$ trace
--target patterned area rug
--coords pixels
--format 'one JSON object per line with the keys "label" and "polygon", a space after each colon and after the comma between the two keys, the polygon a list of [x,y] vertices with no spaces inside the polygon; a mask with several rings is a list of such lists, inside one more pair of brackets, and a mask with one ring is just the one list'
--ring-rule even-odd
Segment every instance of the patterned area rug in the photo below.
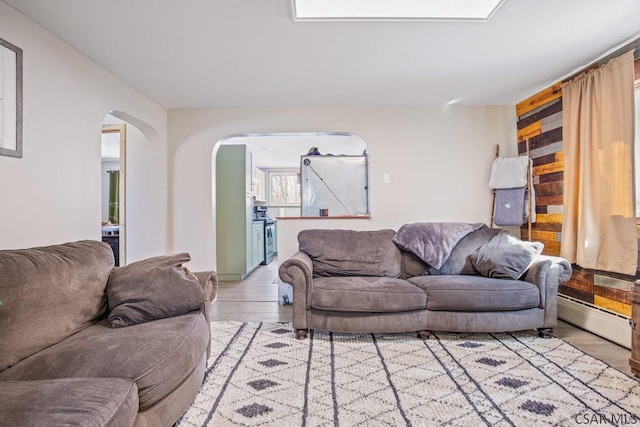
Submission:
{"label": "patterned area rug", "polygon": [[535,333],[487,334],[438,333],[424,342],[412,334],[354,334],[315,332],[306,340],[295,340],[289,323],[260,323],[212,322],[213,350],[204,384],[194,403],[178,423],[179,426],[476,426],[587,425],[625,425],[640,424],[640,383],[559,339],[541,339]]}

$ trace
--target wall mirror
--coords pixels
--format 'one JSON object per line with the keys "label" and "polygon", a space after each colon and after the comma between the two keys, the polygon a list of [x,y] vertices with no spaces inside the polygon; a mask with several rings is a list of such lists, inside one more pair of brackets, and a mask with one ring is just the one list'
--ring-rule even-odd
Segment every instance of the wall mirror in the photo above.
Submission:
{"label": "wall mirror", "polygon": [[22,70],[23,66],[22,61],[22,49],[0,38],[0,155],[15,157],[22,157],[23,150],[22,143]]}

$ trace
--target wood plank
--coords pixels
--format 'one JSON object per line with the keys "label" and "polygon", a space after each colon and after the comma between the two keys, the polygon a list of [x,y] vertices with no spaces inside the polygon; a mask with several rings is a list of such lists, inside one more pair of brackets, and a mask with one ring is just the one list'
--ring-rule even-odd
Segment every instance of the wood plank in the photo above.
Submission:
{"label": "wood plank", "polygon": [[518,117],[534,109],[561,97],[562,96],[561,89],[561,82],[559,82],[546,89],[537,93],[516,105],[516,111]]}
{"label": "wood plank", "polygon": [[551,154],[555,154],[557,152],[562,151],[564,147],[563,144],[563,140],[558,142],[552,143],[536,149],[530,150],[530,157],[533,159]]}
{"label": "wood plank", "polygon": [[564,212],[564,208],[563,205],[548,205],[547,208],[547,213],[552,214],[561,214]]}
{"label": "wood plank", "polygon": [[555,153],[556,158],[556,162],[563,162],[564,158],[563,150]]}
{"label": "wood plank", "polygon": [[566,283],[566,286],[570,288],[575,289],[593,294],[593,287],[594,289],[593,283],[589,282],[590,281],[577,280],[573,278]]}
{"label": "wood plank", "polygon": [[533,165],[534,167],[539,166],[545,164],[552,163],[556,161],[556,152],[535,158],[532,157]]}
{"label": "wood plank", "polygon": [[627,304],[631,304],[631,292],[626,291],[618,289],[609,288],[596,285],[594,285],[594,295],[600,296],[620,303]]}
{"label": "wood plank", "polygon": [[615,301],[596,295],[594,297],[594,304],[599,307],[605,308],[614,312],[623,314],[630,317],[631,315],[631,305],[622,303]]}
{"label": "wood plank", "polygon": [[542,183],[557,182],[562,182],[564,178],[563,175],[563,171],[559,171],[557,172],[553,172],[546,174],[542,174],[538,176],[540,181],[538,182]]}
{"label": "wood plank", "polygon": [[594,274],[594,283],[599,286],[605,288],[612,289],[616,289],[627,293],[632,291],[634,288],[634,282],[613,277],[607,276],[600,274]]}
{"label": "wood plank", "polygon": [[525,140],[541,134],[542,133],[541,128],[542,124],[540,120],[524,128],[517,131],[517,137],[518,141],[523,141]]}
{"label": "wood plank", "polygon": [[532,239],[536,240],[540,240],[553,241],[555,242],[559,240],[557,240],[557,233],[552,231],[551,231],[532,230]]}
{"label": "wood plank", "polygon": [[[563,182],[549,182],[551,183],[535,184],[534,187],[537,198],[536,199],[537,201],[539,197],[545,196],[549,196],[560,195],[563,193]],[[539,203],[542,205],[549,205],[548,204]]]}
{"label": "wood plank", "polygon": [[552,101],[538,111],[525,114],[518,120],[517,125],[517,129],[521,129],[533,123],[542,119],[550,116],[558,112],[562,111],[562,102],[560,98],[556,100]]}
{"label": "wood plank", "polygon": [[594,297],[591,293],[571,288],[565,285],[560,285],[558,289],[558,293],[570,296],[585,302],[593,304],[594,302]]}
{"label": "wood plank", "polygon": [[530,149],[535,150],[543,147],[548,145],[563,141],[563,137],[562,128],[557,128],[555,129],[541,133],[541,134],[530,139]]}
{"label": "wood plank", "polygon": [[553,195],[539,196],[536,193],[536,204],[548,206],[553,205],[562,205],[563,203],[563,195],[561,194],[557,195]]}
{"label": "wood plank", "polygon": [[592,283],[594,282],[594,274],[590,270],[584,269],[578,266],[574,266],[572,270],[572,279],[581,280],[586,281]]}
{"label": "wood plank", "polygon": [[[532,230],[550,231],[561,232],[562,230],[562,224],[560,223],[545,223],[537,222],[532,224]],[[528,229],[526,224],[521,227],[524,231]]]}
{"label": "wood plank", "polygon": [[537,223],[562,223],[563,218],[563,214],[539,214],[541,215],[537,215]]}
{"label": "wood plank", "polygon": [[564,161],[559,161],[561,162],[556,162],[537,166],[533,168],[533,176],[548,174],[558,172],[563,172],[564,168]]}
{"label": "wood plank", "polygon": [[546,132],[563,126],[563,115],[562,111],[556,113],[541,120],[541,132]]}
{"label": "wood plank", "polygon": [[595,282],[595,275],[602,275],[627,281],[632,282],[636,280],[635,276],[622,274],[620,273],[602,271],[598,270],[588,269],[582,268],[578,266],[573,266],[574,275],[576,271],[581,271],[590,273],[594,276],[591,280]]}

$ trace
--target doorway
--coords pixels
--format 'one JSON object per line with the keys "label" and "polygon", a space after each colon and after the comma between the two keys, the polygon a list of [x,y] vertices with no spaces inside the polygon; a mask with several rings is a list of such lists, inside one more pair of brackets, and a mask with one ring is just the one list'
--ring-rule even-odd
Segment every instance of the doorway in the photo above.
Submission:
{"label": "doorway", "polygon": [[102,241],[110,245],[113,251],[115,260],[115,266],[126,265],[126,148],[126,123],[118,124],[103,124],[102,128],[101,149],[102,212]]}
{"label": "doorway", "polygon": [[267,265],[278,251],[277,238],[277,218],[301,216],[301,190],[304,184],[301,180],[301,157],[312,152],[319,156],[335,159],[353,155],[366,155],[367,144],[360,136],[346,132],[304,132],[290,133],[232,134],[218,141],[212,152],[213,210],[216,238],[216,264],[219,281],[241,281],[260,265]]}

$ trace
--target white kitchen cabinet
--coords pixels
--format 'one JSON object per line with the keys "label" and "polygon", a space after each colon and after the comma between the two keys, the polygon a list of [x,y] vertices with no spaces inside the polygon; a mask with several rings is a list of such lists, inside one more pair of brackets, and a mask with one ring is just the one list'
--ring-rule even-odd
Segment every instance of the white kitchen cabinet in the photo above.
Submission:
{"label": "white kitchen cabinet", "polygon": [[252,240],[252,263],[255,267],[260,264],[264,261],[264,221],[253,221]]}
{"label": "white kitchen cabinet", "polygon": [[253,181],[253,192],[256,201],[265,202],[267,201],[266,194],[266,173],[262,170],[256,167],[253,167],[253,171],[252,175]]}

